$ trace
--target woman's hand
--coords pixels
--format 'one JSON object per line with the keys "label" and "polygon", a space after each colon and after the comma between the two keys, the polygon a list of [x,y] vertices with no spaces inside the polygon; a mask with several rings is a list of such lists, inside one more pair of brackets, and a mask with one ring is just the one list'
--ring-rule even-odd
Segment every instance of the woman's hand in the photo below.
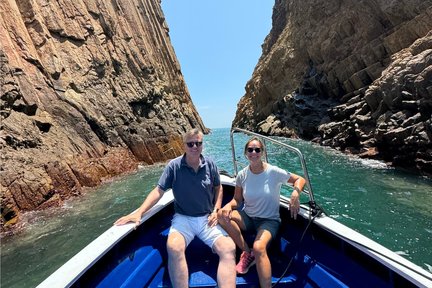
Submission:
{"label": "woman's hand", "polygon": [[291,195],[290,202],[290,207],[291,217],[295,219],[297,218],[297,215],[300,209],[299,194],[297,190],[294,190]]}
{"label": "woman's hand", "polygon": [[229,223],[231,219],[232,208],[231,205],[226,204],[228,205],[224,206],[221,210],[220,208],[218,214],[218,219],[227,223]]}
{"label": "woman's hand", "polygon": [[290,202],[290,206],[291,218],[292,218],[296,219],[298,213],[300,209],[300,205],[299,198],[305,184],[306,184],[306,180],[302,177],[296,174],[292,173],[290,173],[290,179],[289,177],[288,183],[293,184],[294,189],[291,195]]}

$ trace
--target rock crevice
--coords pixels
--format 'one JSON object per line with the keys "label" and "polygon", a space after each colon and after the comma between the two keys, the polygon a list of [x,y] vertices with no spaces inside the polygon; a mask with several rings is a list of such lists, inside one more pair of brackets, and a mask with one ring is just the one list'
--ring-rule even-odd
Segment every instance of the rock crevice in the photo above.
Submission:
{"label": "rock crevice", "polygon": [[233,125],[266,134],[299,137],[333,147],[342,151],[385,161],[391,165],[416,171],[425,175],[432,175],[432,61],[432,1],[342,1],[338,0],[303,2],[288,0],[277,0],[273,10],[273,26],[263,45],[263,53],[256,67],[251,80],[246,84],[246,92],[239,102]]}
{"label": "rock crevice", "polygon": [[169,38],[169,31],[158,0],[101,1],[97,0],[55,1],[10,1],[0,1],[0,115],[1,119],[0,136],[1,162],[0,177],[2,210],[1,227],[4,232],[9,224],[16,222],[21,212],[56,205],[68,197],[82,193],[83,187],[94,187],[104,180],[119,174],[136,170],[138,163],[151,164],[167,160],[182,153],[182,133],[195,126],[207,132],[192,102]]}

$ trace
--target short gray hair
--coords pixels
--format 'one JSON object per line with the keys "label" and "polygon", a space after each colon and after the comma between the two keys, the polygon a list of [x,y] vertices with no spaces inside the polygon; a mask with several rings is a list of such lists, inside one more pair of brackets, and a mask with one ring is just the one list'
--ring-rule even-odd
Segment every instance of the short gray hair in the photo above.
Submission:
{"label": "short gray hair", "polygon": [[203,134],[201,130],[197,128],[194,128],[186,132],[183,136],[183,142],[186,143],[186,140],[191,136],[198,135],[202,137],[203,137]]}

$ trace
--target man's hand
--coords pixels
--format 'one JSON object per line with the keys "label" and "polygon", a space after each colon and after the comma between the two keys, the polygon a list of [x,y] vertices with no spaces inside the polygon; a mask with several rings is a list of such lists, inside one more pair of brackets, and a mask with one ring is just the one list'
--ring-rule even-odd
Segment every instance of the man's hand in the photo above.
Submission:
{"label": "man's hand", "polygon": [[122,217],[117,220],[114,224],[115,225],[123,225],[130,222],[134,222],[135,223],[135,227],[139,226],[141,220],[141,216],[140,213],[135,212],[135,213],[130,214]]}
{"label": "man's hand", "polygon": [[217,225],[218,224],[218,220],[217,213],[218,212],[214,211],[208,216],[208,225],[209,227],[213,227]]}

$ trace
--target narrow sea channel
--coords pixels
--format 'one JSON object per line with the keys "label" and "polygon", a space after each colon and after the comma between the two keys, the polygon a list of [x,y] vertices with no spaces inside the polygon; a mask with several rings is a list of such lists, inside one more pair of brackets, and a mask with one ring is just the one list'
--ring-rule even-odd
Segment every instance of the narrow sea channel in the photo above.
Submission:
{"label": "narrow sea channel", "polygon": [[[301,150],[304,154],[316,202],[323,207],[327,214],[348,226],[407,258],[423,268],[432,272],[432,180],[385,167],[382,162],[358,159],[311,143],[299,140],[284,139],[283,141]],[[1,278],[0,287],[34,287],[96,237],[111,226],[117,218],[137,208],[156,183],[164,166],[161,164],[143,168],[133,174],[107,182],[98,188],[87,191],[82,197],[69,200],[61,207],[43,211],[27,213],[23,216],[24,229],[20,234],[1,239]],[[216,160],[220,169],[233,173],[229,128],[213,129],[210,135],[205,136],[204,153]],[[302,174],[296,158],[279,150],[269,156],[270,162],[293,172]],[[237,139],[241,148],[246,138]],[[237,152],[237,159],[242,158],[241,152]],[[305,196],[302,201],[308,201]]]}

